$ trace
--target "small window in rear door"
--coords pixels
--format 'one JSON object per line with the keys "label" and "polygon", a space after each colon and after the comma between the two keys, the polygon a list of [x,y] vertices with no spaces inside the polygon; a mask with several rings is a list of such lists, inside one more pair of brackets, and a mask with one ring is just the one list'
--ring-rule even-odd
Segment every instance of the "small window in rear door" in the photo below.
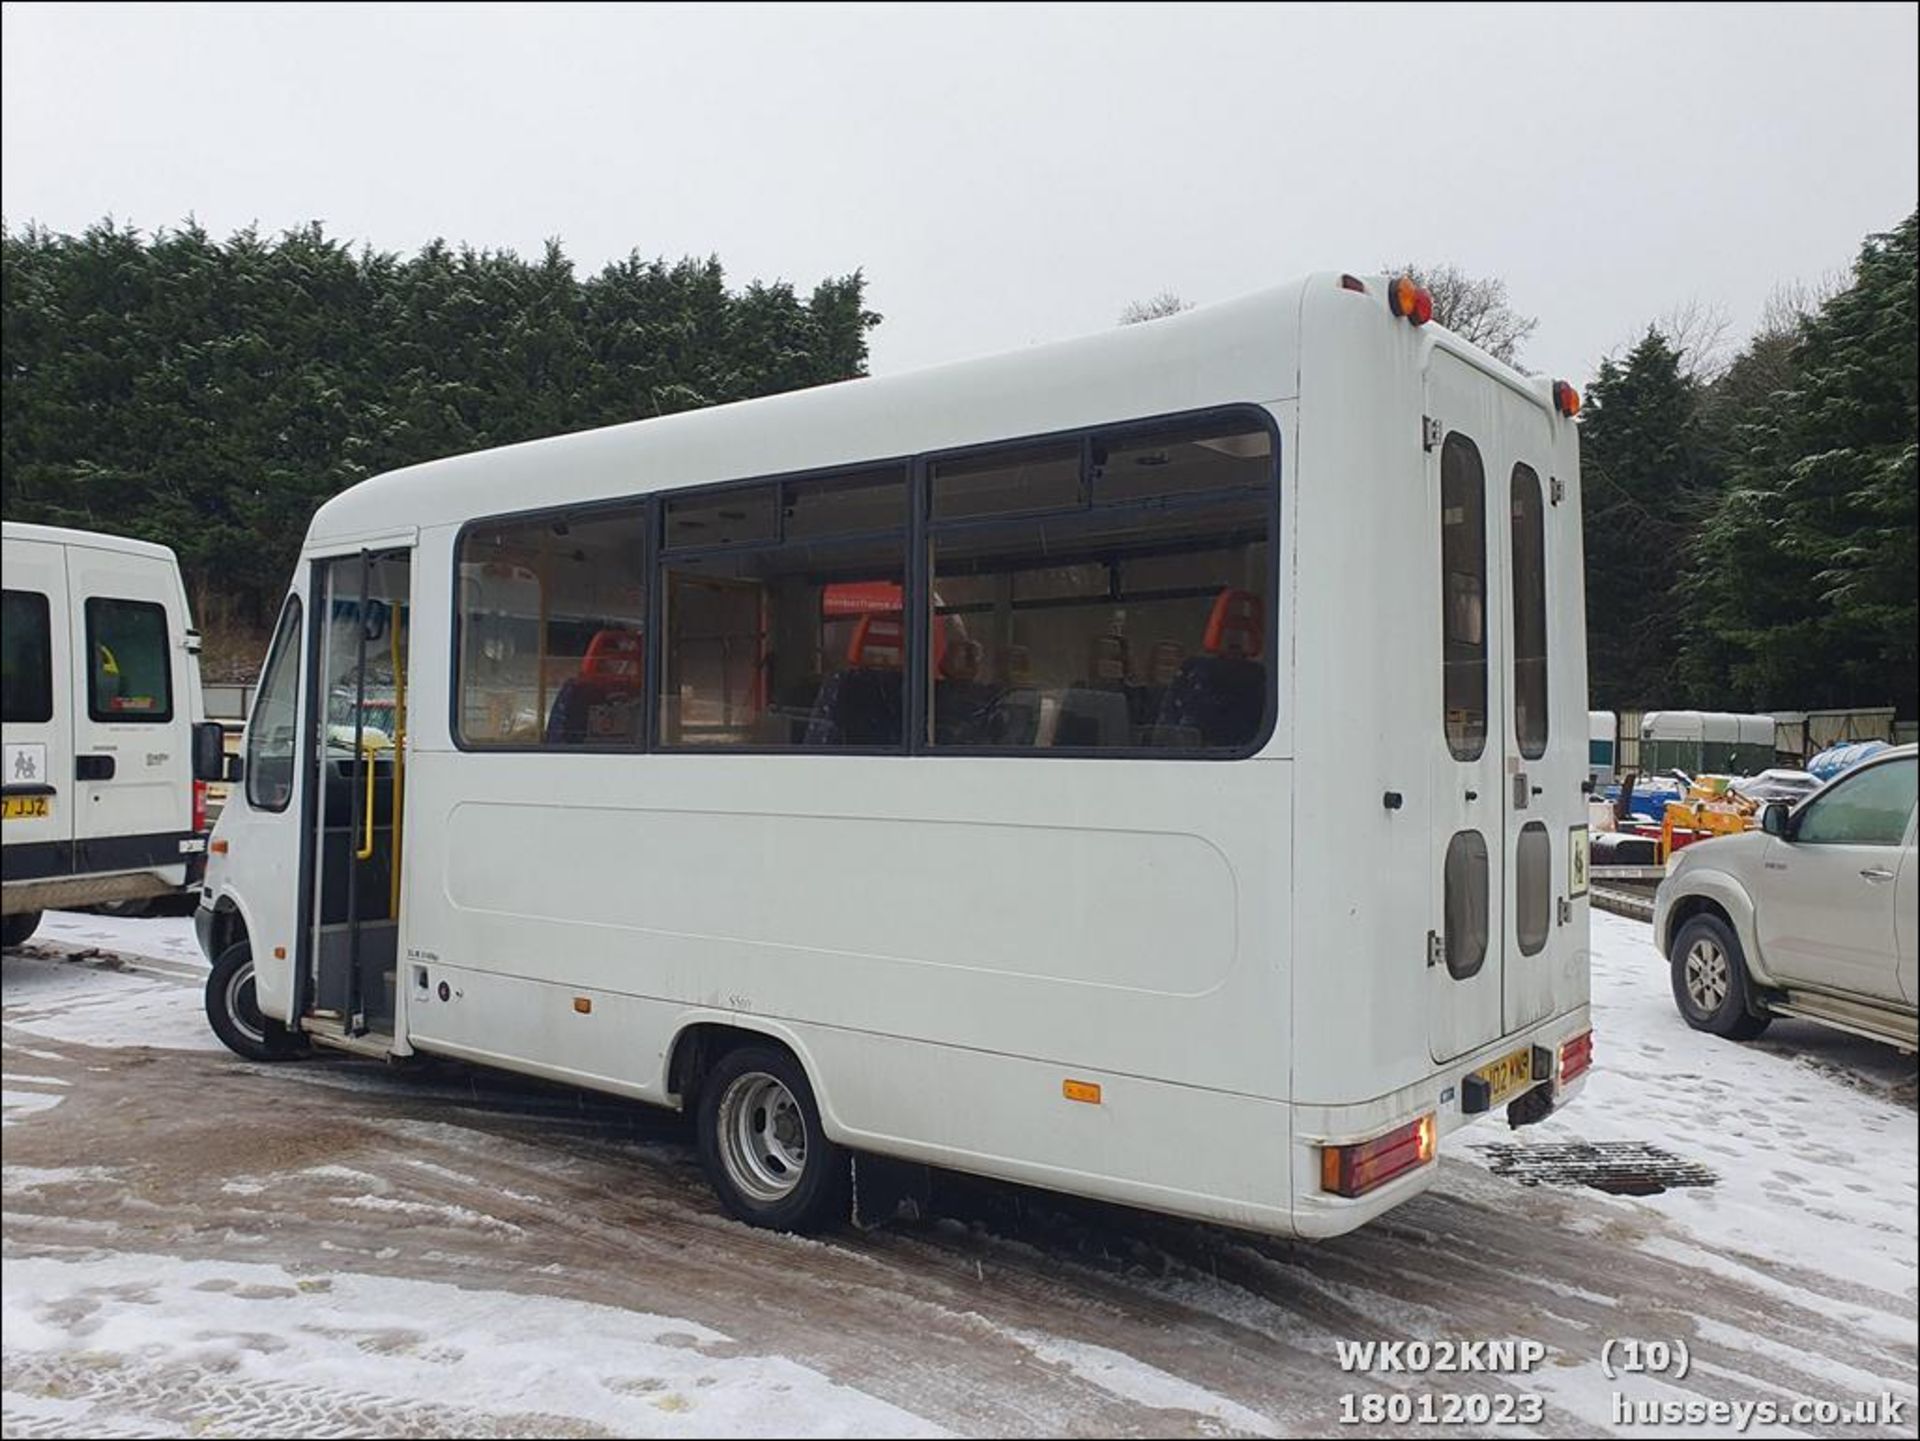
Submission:
{"label": "small window in rear door", "polygon": [[89,714],[94,721],[156,723],[172,720],[171,660],[166,611],[161,605],[143,601],[95,597],[86,602]]}
{"label": "small window in rear door", "polygon": [[1484,964],[1489,940],[1489,853],[1483,836],[1476,830],[1456,832],[1448,845],[1444,870],[1444,925],[1445,959],[1450,974],[1456,979],[1468,979],[1478,973]]}

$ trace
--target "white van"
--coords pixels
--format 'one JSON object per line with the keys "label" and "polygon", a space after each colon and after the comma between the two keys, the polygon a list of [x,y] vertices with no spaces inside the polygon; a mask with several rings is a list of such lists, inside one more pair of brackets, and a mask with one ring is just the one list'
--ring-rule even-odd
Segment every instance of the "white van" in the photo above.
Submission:
{"label": "white van", "polygon": [[[0,530],[4,576],[3,659],[4,822],[0,896],[4,944],[17,945],[33,933],[43,909],[172,896],[198,890],[205,855],[205,780],[220,778],[218,725],[203,724],[197,636],[174,554],[160,545],[74,530],[7,522]],[[213,746],[196,767],[196,747]]]}

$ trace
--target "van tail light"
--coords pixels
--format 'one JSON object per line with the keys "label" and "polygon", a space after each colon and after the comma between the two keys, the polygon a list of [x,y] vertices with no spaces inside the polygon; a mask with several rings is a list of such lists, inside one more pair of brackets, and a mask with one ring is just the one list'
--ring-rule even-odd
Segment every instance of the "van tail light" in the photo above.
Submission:
{"label": "van tail light", "polygon": [[208,786],[207,782],[195,779],[192,784],[191,830],[197,833],[207,830],[207,800]]}
{"label": "van tail light", "polygon": [[1589,1030],[1562,1043],[1559,1052],[1559,1082],[1563,1086],[1589,1069],[1592,1062],[1593,1032]]}
{"label": "van tail light", "polygon": [[1437,1151],[1437,1130],[1435,1116],[1431,1113],[1367,1142],[1322,1148],[1322,1190],[1346,1197],[1358,1197],[1432,1161]]}

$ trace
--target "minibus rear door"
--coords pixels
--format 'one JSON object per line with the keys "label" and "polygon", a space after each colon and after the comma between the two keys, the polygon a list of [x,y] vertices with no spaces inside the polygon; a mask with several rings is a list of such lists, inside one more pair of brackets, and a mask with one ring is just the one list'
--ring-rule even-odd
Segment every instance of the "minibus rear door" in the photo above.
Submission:
{"label": "minibus rear door", "polygon": [[1494,1039],[1501,1033],[1506,901],[1503,859],[1508,799],[1500,716],[1505,708],[1507,612],[1501,607],[1506,485],[1490,472],[1496,425],[1491,378],[1447,352],[1431,352],[1426,398],[1426,501],[1433,525],[1435,568],[1428,574],[1438,618],[1433,623],[1435,664],[1428,693],[1438,701],[1424,724],[1431,739],[1433,839],[1431,873],[1434,888],[1426,970],[1430,1049],[1435,1061],[1448,1061]]}
{"label": "minibus rear door", "polygon": [[[198,662],[187,650],[186,623],[174,568],[164,562],[75,544],[66,550],[72,645],[77,664],[71,668],[73,733],[73,831],[76,873],[165,870],[183,864],[193,816],[189,669]],[[162,878],[184,884],[184,872]]]}

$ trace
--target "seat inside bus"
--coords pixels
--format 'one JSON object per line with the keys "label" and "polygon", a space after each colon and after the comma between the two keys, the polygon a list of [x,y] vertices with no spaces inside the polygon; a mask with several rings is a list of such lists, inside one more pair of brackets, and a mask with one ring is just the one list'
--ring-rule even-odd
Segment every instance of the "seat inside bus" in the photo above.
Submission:
{"label": "seat inside bus", "polygon": [[577,673],[563,682],[553,701],[544,733],[547,744],[577,744],[634,739],[642,701],[644,639],[639,631],[627,629],[602,629],[592,636]]}
{"label": "seat inside bus", "polygon": [[1072,684],[1063,696],[1052,742],[1057,747],[1126,747],[1133,742],[1133,714],[1130,699],[1130,651],[1126,637],[1111,634],[1095,636],[1090,642],[1087,679]]}
{"label": "seat inside bus", "polygon": [[806,733],[807,746],[896,746],[904,734],[902,671],[904,650],[904,625],[897,613],[862,615],[850,641],[844,665],[826,678],[820,689]]}
{"label": "seat inside bus", "polygon": [[1203,654],[1185,659],[1167,689],[1159,710],[1157,728],[1162,732],[1197,734],[1202,745],[1223,747],[1247,744],[1257,732],[1265,709],[1266,671],[1260,657],[1264,647],[1264,611],[1260,597],[1246,590],[1227,588],[1216,598],[1203,635]]}

